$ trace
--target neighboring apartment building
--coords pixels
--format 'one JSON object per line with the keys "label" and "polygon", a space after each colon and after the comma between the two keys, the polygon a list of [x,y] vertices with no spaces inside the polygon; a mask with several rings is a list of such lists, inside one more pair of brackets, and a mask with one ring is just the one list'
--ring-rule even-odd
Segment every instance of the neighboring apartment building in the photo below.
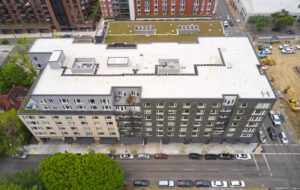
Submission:
{"label": "neighboring apartment building", "polygon": [[95,27],[95,22],[93,14],[93,10],[96,5],[97,7],[97,0],[0,0],[0,34],[21,33],[27,33],[59,31],[65,31],[76,30],[80,31],[93,30]]}
{"label": "neighboring apartment building", "polygon": [[295,19],[300,19],[300,1],[298,0],[232,0],[232,5],[235,10],[235,11],[239,12],[243,19],[247,21],[250,16],[256,16],[258,15],[269,16],[273,13],[280,11],[284,9],[289,12],[290,15],[294,16]]}
{"label": "neighboring apartment building", "polygon": [[199,43],[192,44],[160,43],[129,45],[83,44],[73,43],[73,39],[40,39],[35,42],[28,54],[34,63],[42,69],[38,79],[31,89],[25,102],[18,115],[35,137],[40,140],[49,138],[69,140],[109,143],[129,143],[158,142],[168,143],[177,142],[188,143],[229,142],[233,143],[240,142],[247,143],[257,141],[256,133],[276,100],[276,97],[267,78],[259,69],[259,61],[247,37],[207,37],[198,39]]}
{"label": "neighboring apartment building", "polygon": [[130,19],[133,20],[138,19],[153,18],[151,19],[160,18],[167,18],[190,17],[211,17],[215,9],[218,0],[100,0],[101,11],[103,17],[116,19],[117,20],[126,20]]}

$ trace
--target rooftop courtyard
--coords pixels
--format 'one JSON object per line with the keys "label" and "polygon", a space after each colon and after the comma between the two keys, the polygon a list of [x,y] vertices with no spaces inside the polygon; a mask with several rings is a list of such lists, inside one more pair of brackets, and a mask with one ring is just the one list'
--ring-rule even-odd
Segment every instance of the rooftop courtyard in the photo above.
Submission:
{"label": "rooftop courtyard", "polygon": [[[214,36],[212,37],[220,36],[224,36],[223,28],[221,22],[216,20],[205,20],[201,21],[151,21],[143,22],[139,21],[133,22],[109,22],[108,27],[106,34],[105,43],[123,42],[130,43],[138,43],[161,42],[180,42],[182,43],[187,42],[191,43],[192,42],[197,42],[198,37],[205,37]],[[179,25],[187,25],[192,26],[190,25],[198,26],[199,30],[197,34],[182,34],[178,34],[178,29],[177,31]],[[154,26],[155,31],[154,34],[138,34],[134,31],[136,26]]]}

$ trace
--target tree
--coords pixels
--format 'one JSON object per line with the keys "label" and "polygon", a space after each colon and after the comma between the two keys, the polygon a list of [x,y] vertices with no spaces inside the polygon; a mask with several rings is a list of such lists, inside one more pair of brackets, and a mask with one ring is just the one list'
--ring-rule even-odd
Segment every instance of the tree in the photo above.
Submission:
{"label": "tree", "polygon": [[9,40],[7,39],[3,39],[1,42],[2,45],[6,45],[10,44]]}
{"label": "tree", "polygon": [[30,87],[33,82],[34,78],[34,76],[31,72],[27,71],[26,71],[19,65],[15,63],[11,62],[9,62],[9,63],[0,68],[0,94],[6,93],[10,90],[13,85],[17,86],[22,85],[20,86]]}
{"label": "tree", "polygon": [[5,151],[10,154],[11,154],[15,153],[18,147],[25,144],[28,140],[31,135],[30,133],[18,117],[17,115],[17,111],[15,109],[11,109],[1,114],[0,115],[0,153],[1,153]]}
{"label": "tree", "polygon": [[284,28],[288,26],[292,26],[295,22],[295,18],[294,20],[293,16],[289,15],[289,12],[283,9],[280,11],[276,12],[272,14],[271,13],[272,20],[272,24],[277,27]]}
{"label": "tree", "polygon": [[10,174],[3,177],[2,178],[0,182],[1,183],[8,186],[12,186],[15,185],[21,188],[22,189],[43,189],[43,186],[41,181],[40,180],[38,172],[33,169],[26,169],[24,170],[14,174]]}
{"label": "tree", "polygon": [[23,45],[26,49],[27,50],[29,50],[29,42],[28,38],[24,37],[20,38],[18,38],[17,42],[19,45]]}
{"label": "tree", "polygon": [[0,189],[3,190],[23,190],[22,187],[21,187],[17,185],[13,185],[15,184],[10,185],[2,184],[0,182]]}
{"label": "tree", "polygon": [[47,190],[66,189],[77,189],[118,190],[123,189],[124,175],[121,169],[117,163],[104,154],[87,154],[80,156],[69,153],[62,154],[61,152],[57,154],[53,155],[46,158],[40,163],[39,170],[40,175],[41,179]]}
{"label": "tree", "polygon": [[259,30],[265,27],[269,26],[270,22],[269,17],[265,16],[251,16],[250,18],[249,16],[248,23],[253,25]]}

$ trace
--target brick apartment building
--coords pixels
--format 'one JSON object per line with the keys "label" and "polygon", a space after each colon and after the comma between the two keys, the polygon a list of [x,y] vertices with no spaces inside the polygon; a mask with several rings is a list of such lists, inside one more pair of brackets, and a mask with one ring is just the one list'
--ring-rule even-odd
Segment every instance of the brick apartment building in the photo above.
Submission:
{"label": "brick apartment building", "polygon": [[65,31],[76,30],[80,31],[93,30],[95,27],[95,22],[94,18],[93,13],[94,8],[97,7],[97,0],[0,0],[0,34],[21,33],[49,32],[54,31]]}
{"label": "brick apartment building", "polygon": [[148,142],[179,143],[204,143],[215,142],[244,143],[257,142],[257,132],[277,99],[267,78],[259,67],[260,63],[247,37],[209,37],[198,39],[199,43],[192,44],[174,43],[160,43],[129,45],[84,44],[73,43],[73,39],[40,39],[36,41],[29,51],[28,55],[37,67],[42,68],[41,72],[18,113],[19,117],[38,140],[57,139],[80,142],[86,141],[106,144],[117,143],[128,144]]}
{"label": "brick apartment building", "polygon": [[213,13],[218,0],[100,0],[101,11],[103,17],[116,19],[117,20],[125,20],[129,19],[133,20],[141,18],[162,18],[169,17],[167,18],[178,17],[210,17]]}

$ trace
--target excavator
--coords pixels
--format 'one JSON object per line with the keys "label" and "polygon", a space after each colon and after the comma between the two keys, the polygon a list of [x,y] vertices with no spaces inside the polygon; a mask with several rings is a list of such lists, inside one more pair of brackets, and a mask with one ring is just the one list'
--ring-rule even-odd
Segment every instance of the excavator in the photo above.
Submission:
{"label": "excavator", "polygon": [[260,60],[261,62],[261,64],[266,65],[276,65],[276,63],[274,59],[268,56]]}
{"label": "excavator", "polygon": [[290,105],[291,110],[296,111],[300,111],[300,102],[298,98],[296,97],[296,93],[292,86],[288,86],[288,87],[284,89],[283,93],[287,94],[289,91],[291,95],[289,100],[288,101],[289,107]]}

